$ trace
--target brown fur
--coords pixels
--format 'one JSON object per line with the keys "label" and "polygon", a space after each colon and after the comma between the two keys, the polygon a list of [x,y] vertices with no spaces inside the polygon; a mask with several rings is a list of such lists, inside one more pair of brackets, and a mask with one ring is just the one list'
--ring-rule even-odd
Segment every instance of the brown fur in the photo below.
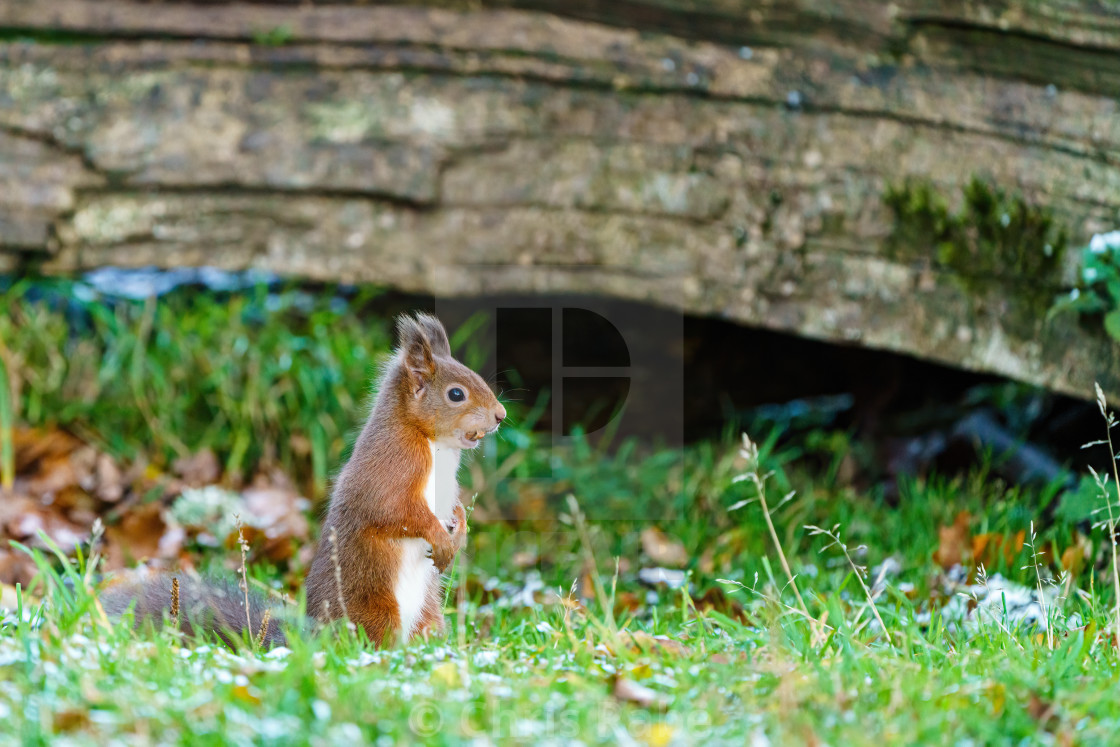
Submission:
{"label": "brown fur", "polygon": [[[436,317],[422,314],[398,319],[399,349],[382,373],[374,407],[354,447],[352,456],[337,478],[315,556],[305,584],[308,614],[325,623],[347,614],[378,645],[389,645],[399,638],[401,619],[393,589],[402,555],[400,539],[421,538],[431,544],[433,564],[442,573],[466,541],[466,518],[461,503],[454,506],[453,527],[446,527],[428,507],[423,493],[433,467],[429,441],[468,448],[496,429],[506,412],[482,378],[452,357],[446,333]],[[183,587],[183,630],[209,630],[231,643],[246,626],[243,594],[234,594],[229,585],[190,581]],[[135,601],[136,619],[160,621],[171,604],[169,575],[112,586],[102,597],[107,612],[120,615]],[[429,588],[416,631],[417,635],[443,635],[442,589]],[[267,603],[253,595],[249,600],[252,625],[259,625]],[[283,641],[275,618],[266,630],[266,643]],[[468,395],[463,402],[452,402],[447,393],[456,386]],[[340,587],[332,555],[339,558]],[[337,547],[332,553],[331,531],[335,532]]]}
{"label": "brown fur", "polygon": [[[452,535],[425,502],[424,489],[433,466],[428,441],[466,438],[495,429],[506,413],[480,376],[452,358],[444,327],[432,316],[399,319],[400,348],[383,374],[375,405],[356,443],[351,458],[338,477],[316,555],[306,582],[308,612],[324,622],[342,617],[342,606],[378,645],[389,643],[402,624],[393,590],[401,557],[400,538],[422,538],[432,545],[432,561],[440,571],[445,570],[465,540],[466,522],[461,504],[454,509],[457,521]],[[443,629],[442,600],[428,599],[420,626],[437,633]],[[332,528],[336,531],[343,586],[338,589],[327,540]],[[452,403],[446,393],[457,386],[468,395],[464,402]]]}
{"label": "brown fur", "polygon": [[[101,594],[101,603],[107,614],[118,618],[132,607],[137,626],[149,622],[160,628],[170,617],[173,579],[178,578],[180,582],[178,621],[172,621],[187,635],[211,633],[233,648],[242,643],[242,631],[246,629],[245,595],[236,580],[202,579],[185,574],[159,574],[147,577],[123,581],[112,585]],[[267,612],[267,625],[262,643],[266,647],[285,644],[285,638],[281,628],[283,615],[256,592],[249,590],[249,614],[253,627],[249,633],[256,638]]]}

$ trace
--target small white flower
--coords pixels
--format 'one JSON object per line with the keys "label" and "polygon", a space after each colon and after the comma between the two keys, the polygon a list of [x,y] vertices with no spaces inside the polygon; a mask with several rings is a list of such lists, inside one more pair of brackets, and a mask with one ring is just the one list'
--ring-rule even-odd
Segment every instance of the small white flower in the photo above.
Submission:
{"label": "small white flower", "polygon": [[1090,267],[1083,270],[1083,276],[1086,282],[1091,282],[1096,280],[1098,274],[1095,268]]}
{"label": "small white flower", "polygon": [[1073,288],[1070,292],[1069,296],[1071,300],[1077,300],[1080,295],[1080,290],[1077,288]]}
{"label": "small white flower", "polygon": [[1000,222],[1003,227],[1008,227],[1010,223],[1010,215],[1005,212],[1000,216]]}
{"label": "small white flower", "polygon": [[1097,254],[1102,254],[1111,249],[1120,249],[1120,230],[1115,230],[1108,233],[1094,235],[1091,239],[1089,245],[1090,252]]}

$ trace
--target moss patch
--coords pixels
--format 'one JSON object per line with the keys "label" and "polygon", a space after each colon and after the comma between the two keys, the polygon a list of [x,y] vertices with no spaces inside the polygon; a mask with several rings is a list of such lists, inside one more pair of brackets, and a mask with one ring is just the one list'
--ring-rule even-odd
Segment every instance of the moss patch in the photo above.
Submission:
{"label": "moss patch", "polygon": [[927,183],[909,181],[898,187],[888,187],[883,199],[894,215],[894,229],[887,243],[888,256],[899,259],[928,258],[968,281],[1003,280],[1018,286],[1056,286],[1067,239],[1065,229],[1059,226],[1048,208],[1029,204],[1023,197],[1009,194],[975,178],[964,188],[962,205],[958,211],[951,210],[948,201]]}

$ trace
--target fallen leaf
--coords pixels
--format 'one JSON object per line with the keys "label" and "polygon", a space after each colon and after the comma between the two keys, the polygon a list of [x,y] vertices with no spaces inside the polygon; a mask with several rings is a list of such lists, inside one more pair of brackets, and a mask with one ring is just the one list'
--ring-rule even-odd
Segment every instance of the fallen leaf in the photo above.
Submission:
{"label": "fallen leaf", "polygon": [[103,453],[97,456],[95,468],[96,485],[95,494],[101,500],[108,503],[114,503],[120,500],[124,494],[124,485],[123,474],[114,461],[109,455]]}
{"label": "fallen leaf", "polygon": [[70,521],[56,511],[47,510],[33,502],[24,512],[9,517],[3,528],[11,538],[19,540],[34,547],[42,548],[46,546],[40,536],[40,531],[61,549],[66,552],[87,539],[90,533],[88,527],[82,527]]}
{"label": "fallen leaf", "polygon": [[293,489],[277,486],[265,487],[251,487],[241,492],[246,506],[246,523],[257,530],[265,538],[263,552],[268,559],[274,562],[289,559],[296,551],[297,547],[307,541],[309,534],[308,522],[304,512],[309,506],[309,502],[302,498]]}
{"label": "fallen leaf", "polygon": [[1073,530],[1072,544],[1063,551],[1060,560],[1062,568],[1069,573],[1071,577],[1077,578],[1085,568],[1091,556],[1091,545],[1087,538],[1079,532]]}
{"label": "fallen leaf", "polygon": [[471,574],[465,578],[463,582],[465,586],[465,594],[468,599],[476,601],[478,604],[483,605],[489,604],[501,597],[501,590],[495,586],[493,587],[488,587],[478,580],[475,575]]}
{"label": "fallen leaf", "polygon": [[750,622],[749,618],[741,604],[728,596],[724,590],[716,585],[708,589],[702,596],[694,600],[694,604],[700,612],[714,611],[745,624]]}
{"label": "fallen leaf", "polygon": [[[33,560],[23,552],[17,550],[4,548],[0,548],[0,584],[4,584],[5,591],[10,585],[21,584],[25,590],[36,574],[37,569]],[[8,601],[7,593],[5,592],[4,600]]]}
{"label": "fallen leaf", "polygon": [[938,527],[939,545],[934,555],[934,559],[942,568],[946,570],[962,563],[967,553],[971,551],[972,547],[970,540],[969,526],[971,518],[969,512],[961,510],[956,516],[952,525]]}
{"label": "fallen leaf", "polygon": [[620,677],[613,678],[612,693],[615,698],[623,702],[632,703],[640,707],[658,710],[665,710],[668,704],[665,698],[651,689],[632,680]]}
{"label": "fallen leaf", "polygon": [[0,583],[0,611],[11,610],[16,610],[19,605],[19,598],[15,586],[7,583]]}
{"label": "fallen leaf", "polygon": [[644,553],[654,562],[661,566],[680,567],[685,566],[689,562],[690,556],[683,544],[678,540],[666,534],[656,527],[648,527],[640,533],[640,539]]}
{"label": "fallen leaf", "polygon": [[200,487],[217,482],[221,474],[221,466],[215,453],[210,449],[206,448],[188,457],[181,457],[173,462],[172,469],[189,487]]}
{"label": "fallen leaf", "polygon": [[974,536],[971,541],[973,561],[988,568],[994,567],[1001,557],[1007,565],[1011,565],[1024,546],[1026,535],[1023,529],[1012,535],[1004,535],[997,533],[985,533]]}
{"label": "fallen leaf", "polygon": [[698,561],[698,569],[705,574],[713,574],[715,567],[715,549],[710,546],[703,551]]}
{"label": "fallen leaf", "polygon": [[[163,518],[161,505],[157,502],[138,505],[123,516],[119,523],[106,528],[107,549],[106,554],[106,566],[112,570],[124,568],[136,561],[159,558],[172,559],[180,552],[185,535],[179,527],[177,532],[168,533],[168,525]],[[166,541],[165,534],[171,534]]]}
{"label": "fallen leaf", "polygon": [[15,466],[17,473],[25,474],[31,472],[36,462],[48,456],[65,457],[82,445],[81,441],[67,432],[58,430],[46,431],[41,429],[25,428],[16,428],[13,433],[13,447],[15,459]]}
{"label": "fallen leaf", "polygon": [[1056,720],[1056,711],[1053,703],[1047,700],[1043,700],[1037,694],[1032,692],[1027,705],[1027,710],[1030,716],[1044,728],[1048,730],[1052,729],[1052,722]]}
{"label": "fallen leaf", "polygon": [[636,593],[629,591],[621,591],[616,594],[614,611],[617,617],[627,613],[632,613],[642,608],[643,604],[643,599]]}
{"label": "fallen leaf", "polygon": [[90,724],[89,711],[76,709],[64,709],[54,713],[52,720],[53,729],[56,733],[61,732],[66,732],[86,729]]}

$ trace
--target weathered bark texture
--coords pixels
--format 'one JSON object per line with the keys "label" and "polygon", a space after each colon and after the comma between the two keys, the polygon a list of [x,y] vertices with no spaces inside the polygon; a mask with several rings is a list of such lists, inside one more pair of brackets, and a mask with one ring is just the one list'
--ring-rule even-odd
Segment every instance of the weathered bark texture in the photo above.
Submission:
{"label": "weathered bark texture", "polygon": [[1120,224],[1120,7],[1113,1],[800,0],[781,4],[735,0],[528,0],[524,2],[437,3],[445,8],[373,5],[133,3],[116,0],[4,0],[0,8],[0,167],[0,271],[30,265],[57,273],[105,264],[257,267],[315,278],[378,282],[443,296],[518,291],[603,293],[825,339],[851,341],[1002,374],[1088,397],[1094,379],[1120,394],[1120,351],[1096,329],[1069,316],[1046,320],[1048,301],[1074,278],[1075,252],[1045,276],[982,272],[898,244],[907,228],[883,198],[912,178],[959,204],[961,188],[976,177],[1049,211],[1075,244]]}

